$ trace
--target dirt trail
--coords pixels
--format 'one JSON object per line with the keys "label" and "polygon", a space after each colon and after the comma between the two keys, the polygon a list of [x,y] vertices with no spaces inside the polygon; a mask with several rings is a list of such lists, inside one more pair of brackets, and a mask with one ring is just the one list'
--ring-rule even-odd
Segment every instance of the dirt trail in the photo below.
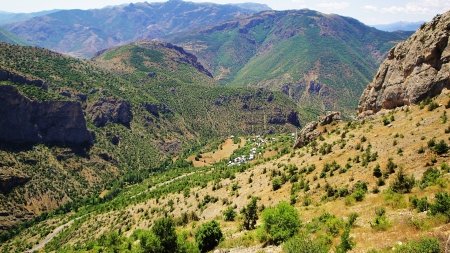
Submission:
{"label": "dirt trail", "polygon": [[[75,220],[72,220],[56,228],[51,234],[47,235],[47,237],[38,244],[33,247],[32,249],[25,251],[25,253],[37,252],[38,251],[41,249],[51,240],[60,232],[65,228],[71,225],[74,221]],[[78,219],[82,217],[77,218]]]}

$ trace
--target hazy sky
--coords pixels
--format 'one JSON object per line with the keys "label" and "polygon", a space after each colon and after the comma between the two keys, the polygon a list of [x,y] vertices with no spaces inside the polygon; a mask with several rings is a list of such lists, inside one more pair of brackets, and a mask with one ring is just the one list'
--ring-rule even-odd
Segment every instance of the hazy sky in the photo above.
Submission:
{"label": "hazy sky", "polygon": [[[262,0],[188,0],[194,2],[212,2],[221,4],[230,3],[257,2],[266,4],[275,10],[298,9],[307,8],[325,13],[332,13],[355,18],[366,24],[379,24],[392,23],[398,21],[430,21],[436,14],[440,14],[450,10],[450,0],[380,0],[376,1],[360,0]],[[101,8],[110,5],[118,5],[130,2],[127,0],[82,0],[72,1],[50,0],[5,0],[0,6],[0,11],[15,12],[35,12],[44,10],[59,9],[88,9]],[[166,0],[147,0],[147,2],[163,2]],[[143,1],[131,1],[134,2],[144,2]]]}

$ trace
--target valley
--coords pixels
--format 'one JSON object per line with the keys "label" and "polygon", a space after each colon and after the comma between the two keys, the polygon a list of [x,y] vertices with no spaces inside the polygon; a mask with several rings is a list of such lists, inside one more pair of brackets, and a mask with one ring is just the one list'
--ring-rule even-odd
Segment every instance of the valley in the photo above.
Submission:
{"label": "valley", "polygon": [[214,4],[171,0],[161,3],[135,3],[92,10],[55,10],[0,27],[0,70],[0,252],[168,252],[172,253],[353,252],[447,252],[450,240],[450,121],[450,12],[437,15],[414,32],[381,32],[352,18],[305,9],[277,11],[264,4]]}

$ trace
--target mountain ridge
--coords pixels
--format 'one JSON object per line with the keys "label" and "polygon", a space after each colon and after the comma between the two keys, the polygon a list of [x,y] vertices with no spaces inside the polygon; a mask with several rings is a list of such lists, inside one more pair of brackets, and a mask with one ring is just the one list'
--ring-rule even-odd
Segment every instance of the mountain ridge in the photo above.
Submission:
{"label": "mountain ridge", "polygon": [[[346,116],[353,114],[357,105],[351,101],[355,101],[374,75],[379,64],[392,46],[408,37],[410,33],[388,33],[371,28],[352,18],[324,14],[311,10],[276,11],[267,11],[254,14],[248,17],[229,21],[185,34],[181,33],[166,37],[167,41],[176,44],[197,55],[200,61],[223,85],[263,87],[284,92],[300,105],[322,110],[343,110]],[[340,68],[340,72],[332,71]]]}
{"label": "mountain ridge", "polygon": [[139,40],[157,38],[167,34],[183,31],[206,25],[212,24],[251,13],[256,11],[241,8],[235,5],[223,5],[208,3],[197,3],[181,1],[168,1],[160,3],[137,3],[124,6],[116,6],[108,8],[88,10],[63,10],[16,23],[3,25],[5,28],[34,45],[38,45],[58,52],[84,58],[92,56],[98,51],[121,44]]}

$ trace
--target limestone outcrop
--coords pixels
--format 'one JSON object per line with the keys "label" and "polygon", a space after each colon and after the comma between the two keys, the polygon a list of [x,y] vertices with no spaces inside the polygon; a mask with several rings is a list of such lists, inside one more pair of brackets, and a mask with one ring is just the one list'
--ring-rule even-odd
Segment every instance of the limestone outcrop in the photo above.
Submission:
{"label": "limestone outcrop", "polygon": [[450,48],[449,44],[450,26],[450,11],[440,15],[438,15],[430,22],[424,25],[405,42],[400,43],[390,50],[388,57],[381,65],[373,81],[364,91],[360,99],[358,106],[358,115],[362,117],[376,113],[382,109],[392,109],[400,106],[414,104],[419,102],[427,97],[432,97],[437,95],[445,88],[450,88]]}
{"label": "limestone outcrop", "polygon": [[133,117],[130,104],[127,100],[120,100],[116,98],[112,97],[107,97],[105,98],[100,98],[87,106],[87,112],[94,125],[98,127],[102,127],[111,122],[118,123],[130,128],[130,123]]}
{"label": "limestone outcrop", "polygon": [[310,142],[314,140],[319,137],[322,133],[323,132],[318,129],[318,126],[322,126],[327,125],[333,122],[334,121],[338,121],[342,119],[342,116],[340,112],[330,112],[325,115],[326,116],[321,117],[319,121],[313,121],[309,123],[304,127],[302,129],[298,134],[297,140],[295,141],[293,149],[294,148],[300,148],[306,145]]}
{"label": "limestone outcrop", "polygon": [[87,128],[81,105],[78,101],[33,101],[22,95],[15,87],[8,85],[0,85],[0,141],[4,141],[16,143],[48,143],[55,142],[76,144],[89,143],[93,143],[93,134]]}

